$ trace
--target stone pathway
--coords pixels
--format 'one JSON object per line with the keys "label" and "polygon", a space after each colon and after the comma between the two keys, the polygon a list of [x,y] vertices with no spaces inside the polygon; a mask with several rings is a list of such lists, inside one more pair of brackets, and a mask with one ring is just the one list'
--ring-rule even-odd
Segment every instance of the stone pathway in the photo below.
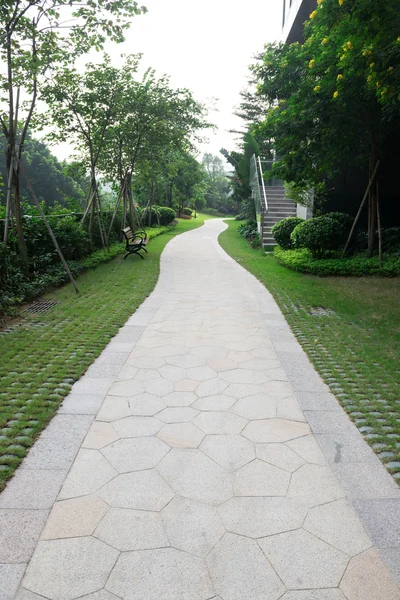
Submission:
{"label": "stone pathway", "polygon": [[[0,519],[11,548],[0,550],[0,599],[109,600],[400,600],[400,589],[381,557],[381,548],[394,575],[398,575],[400,532],[398,525],[400,491],[311,366],[267,290],[223,252],[216,240],[225,225],[214,219],[201,228],[172,239],[163,254],[160,280],[155,290],[122,329],[73,390],[0,499]],[[19,587],[19,582],[43,524],[43,531]]]}

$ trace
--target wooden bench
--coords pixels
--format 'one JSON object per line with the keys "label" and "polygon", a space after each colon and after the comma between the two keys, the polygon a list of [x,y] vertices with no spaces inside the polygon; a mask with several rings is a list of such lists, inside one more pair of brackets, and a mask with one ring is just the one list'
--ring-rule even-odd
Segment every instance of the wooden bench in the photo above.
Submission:
{"label": "wooden bench", "polygon": [[138,230],[133,233],[131,227],[123,228],[123,234],[125,238],[126,244],[126,251],[127,253],[124,257],[124,261],[130,254],[138,254],[144,260],[144,256],[140,254],[140,251],[143,250],[147,253],[146,244],[147,246],[148,241],[146,233],[144,230]]}

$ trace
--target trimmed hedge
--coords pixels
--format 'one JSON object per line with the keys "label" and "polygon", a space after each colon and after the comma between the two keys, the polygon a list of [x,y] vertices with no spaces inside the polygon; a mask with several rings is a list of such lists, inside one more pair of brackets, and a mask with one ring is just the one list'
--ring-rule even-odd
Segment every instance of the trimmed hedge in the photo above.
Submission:
{"label": "trimmed hedge", "polygon": [[382,266],[379,262],[379,257],[375,256],[369,260],[365,254],[359,254],[342,259],[338,258],[333,258],[317,259],[313,257],[310,251],[306,249],[285,250],[277,246],[274,251],[274,255],[278,263],[292,270],[322,276],[363,276],[374,275],[387,276],[391,277],[400,275],[400,256],[387,254],[383,255]]}
{"label": "trimmed hedge", "polygon": [[182,213],[187,216],[192,216],[193,211],[192,210],[192,209],[188,207],[185,207],[182,209]]}
{"label": "trimmed hedge", "polygon": [[279,246],[285,249],[289,249],[293,247],[293,243],[291,239],[291,234],[295,228],[299,225],[304,222],[304,219],[297,217],[288,217],[283,219],[277,223],[273,226],[271,232],[275,240]]}
{"label": "trimmed hedge", "polygon": [[351,224],[351,217],[342,213],[328,213],[328,214],[305,221],[296,226],[291,234],[291,241],[294,248],[308,248],[314,257],[321,257],[330,252],[338,250],[344,246],[350,230]]}
{"label": "trimmed hedge", "polygon": [[176,212],[172,209],[168,207],[160,206],[154,206],[150,209],[144,209],[141,214],[141,222],[144,227],[149,226],[153,227],[159,225],[166,226],[173,222],[176,216]]}

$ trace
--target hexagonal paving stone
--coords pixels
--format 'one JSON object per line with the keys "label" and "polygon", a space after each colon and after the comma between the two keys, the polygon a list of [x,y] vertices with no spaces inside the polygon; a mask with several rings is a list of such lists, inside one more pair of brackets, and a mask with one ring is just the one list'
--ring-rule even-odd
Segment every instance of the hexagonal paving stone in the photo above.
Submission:
{"label": "hexagonal paving stone", "polygon": [[169,451],[169,447],[156,437],[139,437],[141,438],[122,439],[108,446],[102,450],[103,454],[112,465],[119,473],[123,473],[154,468]]}
{"label": "hexagonal paving stone", "polygon": [[257,394],[255,395],[240,399],[237,402],[232,409],[233,412],[249,420],[268,419],[276,417],[277,411],[277,399],[273,397],[270,397],[265,394]]}
{"label": "hexagonal paving stone", "polygon": [[339,587],[345,595],[347,600],[398,600],[400,597],[399,587],[395,582],[391,574],[383,563],[377,549],[372,548],[351,559],[347,569]]}
{"label": "hexagonal paving stone", "polygon": [[215,358],[213,359],[208,359],[207,362],[208,366],[214,370],[219,373],[219,372],[228,371],[239,367],[239,363],[235,361],[228,358]]}
{"label": "hexagonal paving stone", "polygon": [[336,588],[332,589],[307,590],[299,591],[293,591],[289,592],[282,597],[282,600],[346,600],[346,599],[340,590]]}
{"label": "hexagonal paving stone", "polygon": [[106,588],[124,600],[207,600],[212,598],[214,591],[205,564],[201,559],[172,548],[132,552],[121,555],[107,583]]}
{"label": "hexagonal paving stone", "polygon": [[172,382],[162,377],[157,379],[144,382],[145,391],[150,394],[153,394],[161,397],[172,392],[174,390],[174,386]]}
{"label": "hexagonal paving stone", "polygon": [[260,384],[267,383],[271,379],[266,372],[260,371],[255,371],[249,370],[242,368],[229,371],[225,371],[219,374],[220,378],[231,383],[246,384]]}
{"label": "hexagonal paving stone", "polygon": [[174,388],[175,391],[180,392],[194,392],[198,386],[200,382],[188,379],[185,379],[175,383]]}
{"label": "hexagonal paving stone", "polygon": [[100,451],[81,449],[67,477],[59,495],[59,499],[66,499],[89,494],[95,492],[116,476],[117,472],[102,455]]}
{"label": "hexagonal paving stone", "polygon": [[347,556],[305,531],[299,530],[288,532],[265,538],[259,541],[261,547],[283,581],[289,589],[305,589],[338,587],[349,560]]}
{"label": "hexagonal paving stone", "polygon": [[61,501],[55,503],[47,521],[40,539],[48,540],[62,538],[79,537],[91,535],[107,511],[108,507],[100,498],[95,495],[90,495]]}
{"label": "hexagonal paving stone", "polygon": [[185,369],[181,368],[171,365],[166,365],[159,369],[160,375],[167,380],[174,383],[181,380],[185,379],[186,374]]}
{"label": "hexagonal paving stone", "polygon": [[128,361],[129,364],[138,368],[149,369],[157,369],[162,367],[167,362],[162,358],[158,357],[138,356],[140,357],[129,358]]}
{"label": "hexagonal paving stone", "polygon": [[199,397],[203,397],[222,394],[228,386],[228,382],[224,381],[219,378],[214,378],[206,381],[201,382],[197,387],[196,392]]}
{"label": "hexagonal paving stone", "polygon": [[184,497],[206,503],[217,505],[232,497],[232,488],[230,477],[214,462],[206,456],[200,450],[182,449],[172,449],[170,453],[164,458],[158,466],[158,470],[176,493]]}
{"label": "hexagonal paving stone", "polygon": [[134,416],[153,416],[162,410],[166,407],[165,403],[161,399],[161,398],[152,394],[144,393],[133,397],[129,399],[130,414]]}
{"label": "hexagonal paving stone", "polygon": [[216,377],[217,373],[212,369],[208,366],[201,366],[197,367],[187,368],[187,378],[197,381],[205,381]]}
{"label": "hexagonal paving stone", "polygon": [[82,445],[83,448],[92,449],[100,449],[115,441],[119,439],[119,435],[110,423],[106,422],[98,421],[94,421],[91,426],[87,435]]}
{"label": "hexagonal paving stone", "polygon": [[323,465],[326,465],[326,460],[314,436],[313,435],[309,435],[304,437],[293,440],[287,442],[287,446],[295,452],[308,463]]}
{"label": "hexagonal paving stone", "polygon": [[200,357],[194,356],[190,354],[186,354],[188,355],[184,355],[168,357],[166,360],[169,364],[186,369],[202,366],[206,364],[205,359]]}
{"label": "hexagonal paving stone", "polygon": [[262,460],[287,471],[291,473],[295,471],[305,463],[303,459],[283,443],[272,443],[270,444],[256,444],[256,450],[257,458]]}
{"label": "hexagonal paving stone", "polygon": [[102,404],[98,413],[95,419],[99,421],[111,422],[115,420],[123,418],[131,414],[129,406],[128,398],[125,398],[113,396],[107,396]]}
{"label": "hexagonal paving stone", "polygon": [[162,512],[162,517],[171,545],[176,548],[200,556],[205,557],[218,541],[224,534],[225,530],[216,508],[190,500],[183,499],[176,497]]}
{"label": "hexagonal paving stone", "polygon": [[235,497],[225,503],[219,507],[219,511],[226,529],[230,532],[252,538],[260,538],[292,530],[301,527],[307,512],[308,507],[303,503],[294,499],[270,497]]}
{"label": "hexagonal paving stone", "polygon": [[329,467],[325,466],[309,464],[305,464],[293,474],[288,492],[288,496],[296,498],[302,498],[307,499],[311,507],[343,498],[345,495],[343,490]]}
{"label": "hexagonal paving stone", "polygon": [[193,420],[199,412],[191,407],[168,407],[158,414],[156,417],[165,423],[180,423],[189,422]]}
{"label": "hexagonal paving stone", "polygon": [[165,425],[158,434],[159,438],[170,446],[180,448],[197,448],[205,436],[204,432],[200,431],[193,423],[174,423]]}
{"label": "hexagonal paving stone", "polygon": [[113,422],[113,427],[121,438],[131,438],[151,436],[157,434],[160,429],[161,429],[162,425],[158,419],[152,417],[142,416],[130,416]]}
{"label": "hexagonal paving stone", "polygon": [[197,397],[193,392],[176,392],[176,391],[163,397],[163,400],[168,407],[173,407],[190,406],[196,401]]}
{"label": "hexagonal paving stone", "polygon": [[252,358],[248,360],[241,363],[240,368],[255,370],[265,371],[269,369],[274,369],[280,367],[280,361],[277,359]]}
{"label": "hexagonal paving stone", "polygon": [[152,381],[161,378],[161,376],[158,370],[154,369],[139,369],[135,377],[136,380],[144,382],[148,381]]}
{"label": "hexagonal paving stone", "polygon": [[290,474],[278,468],[257,459],[241,468],[233,474],[233,479],[235,495],[240,496],[285,496],[288,490],[290,478]]}
{"label": "hexagonal paving stone", "polygon": [[113,508],[111,508],[94,533],[97,538],[105,542],[118,550],[123,551],[151,549],[165,547],[170,545],[159,514],[152,512]]}
{"label": "hexagonal paving stone", "polygon": [[201,398],[195,402],[192,406],[197,409],[205,411],[227,411],[233,406],[236,401],[234,398],[221,394]]}
{"label": "hexagonal paving stone", "polygon": [[100,497],[111,506],[119,508],[128,508],[140,510],[158,511],[162,509],[174,496],[173,492],[156,471],[151,470],[149,471],[141,471],[120,475],[110,482],[99,491]]}
{"label": "hexagonal paving stone", "polygon": [[247,420],[243,419],[243,418],[229,412],[207,411],[199,414],[193,422],[203,431],[207,434],[239,434],[247,424]]}
{"label": "hexagonal paving stone", "polygon": [[253,421],[249,423],[243,432],[243,435],[248,438],[257,443],[263,443],[284,442],[299,437],[304,436],[310,433],[310,429],[307,424],[281,419],[269,419],[267,420]]}
{"label": "hexagonal paving stone", "polygon": [[119,372],[117,378],[116,376],[116,381],[133,380],[136,376],[137,378],[138,368],[128,364],[125,364]]}
{"label": "hexagonal paving stone", "polygon": [[135,395],[140,394],[144,392],[144,387],[143,383],[134,379],[119,382],[115,382],[111,387],[108,393],[108,395],[123,397],[131,397]]}
{"label": "hexagonal paving stone", "polygon": [[207,435],[200,447],[203,452],[227,471],[232,473],[255,458],[255,450],[253,444],[239,435]]}
{"label": "hexagonal paving stone", "polygon": [[278,600],[286,590],[255,541],[227,533],[208,556],[207,561],[210,573],[217,592],[226,600]]}
{"label": "hexagonal paving stone", "polygon": [[245,398],[250,396],[255,395],[261,392],[260,386],[251,384],[231,383],[225,390],[225,395],[231,396],[237,399]]}
{"label": "hexagonal paving stone", "polygon": [[94,592],[103,588],[118,556],[118,552],[100,541],[93,538],[74,538],[39,542],[22,583],[24,587],[51,600],[72,600],[80,596]]}
{"label": "hexagonal paving stone", "polygon": [[80,600],[118,600],[118,598],[114,595],[104,589],[102,590],[93,594],[87,595],[86,595],[80,598]]}
{"label": "hexagonal paving stone", "polygon": [[354,556],[371,547],[372,543],[354,510],[346,499],[344,499],[310,509],[303,527],[308,531],[336,548],[349,555]]}

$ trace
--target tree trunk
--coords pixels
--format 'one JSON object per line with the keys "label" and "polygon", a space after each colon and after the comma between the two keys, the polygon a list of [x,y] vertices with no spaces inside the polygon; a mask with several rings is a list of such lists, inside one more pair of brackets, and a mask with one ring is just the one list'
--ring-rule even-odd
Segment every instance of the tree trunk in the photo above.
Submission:
{"label": "tree trunk", "polygon": [[29,274],[29,267],[28,254],[26,244],[24,237],[20,198],[20,176],[19,171],[14,172],[14,213],[19,246],[23,267],[24,274],[27,275]]}
{"label": "tree trunk", "polygon": [[[377,194],[378,176],[376,176],[371,186],[369,196],[368,228],[368,251],[367,255],[369,259],[373,256],[377,218]],[[371,151],[369,177],[371,177],[378,158],[377,155],[377,146],[375,134],[372,132],[371,139]]]}

